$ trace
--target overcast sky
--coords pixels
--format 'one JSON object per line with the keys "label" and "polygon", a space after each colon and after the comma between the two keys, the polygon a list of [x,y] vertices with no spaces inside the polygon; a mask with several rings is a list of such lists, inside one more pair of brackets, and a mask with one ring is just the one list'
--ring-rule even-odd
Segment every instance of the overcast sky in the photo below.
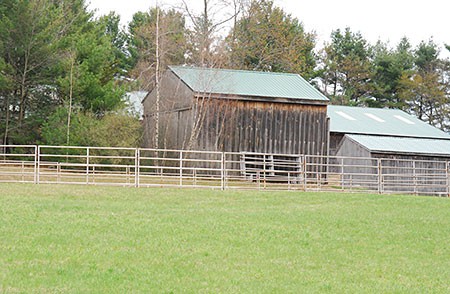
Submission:
{"label": "overcast sky", "polygon": [[[331,31],[340,28],[350,27],[353,32],[359,31],[372,44],[378,40],[387,41],[393,46],[404,36],[408,37],[414,46],[422,40],[428,40],[432,38],[441,48],[442,53],[446,57],[450,56],[443,47],[445,43],[450,44],[450,2],[442,0],[413,1],[409,0],[382,0],[374,1],[352,0],[322,0],[318,1],[286,0],[275,0],[276,4],[280,6],[286,11],[302,21],[307,31],[315,31],[318,37],[318,44],[320,48],[324,42],[329,40]],[[121,15],[124,23],[130,20],[133,14],[138,11],[146,11],[150,7],[155,5],[156,0],[90,0],[90,9],[97,9],[99,14],[106,14],[110,11],[115,11]],[[160,5],[178,5],[182,0],[159,0]],[[195,9],[200,9],[202,0],[185,0]]]}

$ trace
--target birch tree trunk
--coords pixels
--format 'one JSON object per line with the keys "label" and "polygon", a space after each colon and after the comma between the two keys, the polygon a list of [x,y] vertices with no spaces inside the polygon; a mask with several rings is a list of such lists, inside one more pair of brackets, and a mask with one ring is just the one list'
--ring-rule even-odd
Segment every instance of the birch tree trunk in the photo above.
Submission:
{"label": "birch tree trunk", "polygon": [[160,75],[159,73],[160,69],[159,42],[159,20],[160,10],[157,1],[156,6],[157,11],[156,20],[156,38],[155,42],[156,46],[155,52],[156,63],[155,76],[156,98],[156,112],[155,133],[154,144],[155,148],[159,148],[159,142],[160,108]]}

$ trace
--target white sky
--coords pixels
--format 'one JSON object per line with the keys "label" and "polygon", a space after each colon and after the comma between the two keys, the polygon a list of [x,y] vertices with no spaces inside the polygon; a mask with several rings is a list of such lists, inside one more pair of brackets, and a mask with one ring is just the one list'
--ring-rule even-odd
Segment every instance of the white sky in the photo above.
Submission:
{"label": "white sky", "polygon": [[[322,47],[323,43],[330,40],[331,31],[340,28],[350,27],[353,32],[360,31],[363,37],[373,44],[379,39],[383,41],[389,41],[392,46],[397,44],[401,37],[406,36],[414,46],[422,40],[426,41],[433,37],[434,42],[440,46],[442,55],[448,57],[450,53],[443,47],[445,43],[450,44],[450,2],[443,0],[416,1],[412,0],[379,0],[375,1],[353,0],[307,0],[275,0],[276,5],[281,6],[285,11],[302,21],[307,31],[315,31],[318,37],[318,46]],[[115,11],[120,14],[124,23],[128,22],[136,11],[147,11],[151,6],[155,6],[156,0],[90,0],[90,9],[97,9],[99,14],[106,14],[110,11]],[[203,0],[185,0],[194,9],[200,9]],[[159,0],[159,5],[180,5],[181,0]]]}

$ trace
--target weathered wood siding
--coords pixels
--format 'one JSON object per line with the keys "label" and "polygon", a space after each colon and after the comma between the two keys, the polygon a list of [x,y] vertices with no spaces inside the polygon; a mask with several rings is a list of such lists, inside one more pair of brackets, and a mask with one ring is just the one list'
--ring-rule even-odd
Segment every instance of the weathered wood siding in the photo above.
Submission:
{"label": "weathered wood siding", "polygon": [[335,156],[342,157],[349,157],[344,159],[338,159],[338,161],[342,162],[341,169],[333,170],[333,172],[338,172],[344,175],[344,180],[350,180],[354,178],[362,182],[370,182],[375,180],[373,175],[377,175],[377,166],[375,161],[371,159],[371,152],[359,144],[345,136],[340,142],[338,149]]}
{"label": "weathered wood siding", "polygon": [[[382,174],[381,186],[384,191],[404,191],[415,192],[419,194],[435,192],[446,194],[446,187],[448,179],[445,176],[445,169],[450,158],[433,156],[395,153],[393,152],[386,153],[374,152],[369,151],[358,143],[344,136],[336,156],[344,156],[355,157],[345,159],[345,165],[350,165],[345,167],[343,171],[339,170],[337,171],[344,174],[360,174],[358,180],[370,182],[378,181],[378,174]],[[379,162],[381,165],[381,171],[377,167]],[[374,185],[368,185],[368,187],[379,188]],[[361,167],[364,165],[373,167],[372,168]]]}
{"label": "weathered wood siding", "polygon": [[371,152],[356,142],[352,140],[346,136],[340,141],[340,145],[336,147],[338,147],[339,148],[336,153],[337,156],[350,157],[371,157]]}
{"label": "weathered wood siding", "polygon": [[144,147],[151,148],[169,148],[184,149],[183,144],[188,138],[190,134],[192,119],[193,91],[188,87],[171,71],[167,71],[161,80],[160,95],[160,114],[159,142],[157,147],[154,143],[156,120],[156,90],[150,92],[143,102],[144,112],[143,125],[144,123]]}
{"label": "weathered wood siding", "polygon": [[262,102],[216,99],[210,99],[206,101],[200,101],[201,106],[197,107],[195,120],[200,121],[201,128],[198,133],[196,148],[203,150],[210,150],[232,152],[254,152],[288,154],[302,154],[327,155],[327,144],[328,130],[326,110],[326,105],[289,104],[273,102]]}
{"label": "weathered wood siding", "polygon": [[336,155],[339,148],[341,142],[345,134],[339,133],[330,133],[329,151],[329,155],[334,156]]}
{"label": "weathered wood siding", "polygon": [[447,190],[447,180],[446,173],[447,163],[450,159],[447,157],[442,157],[419,155],[396,154],[380,153],[374,152],[370,155],[374,158],[380,159],[383,166],[382,172],[386,175],[383,179],[385,191],[398,191],[405,186],[414,187],[416,193],[429,193],[434,192],[446,194]]}

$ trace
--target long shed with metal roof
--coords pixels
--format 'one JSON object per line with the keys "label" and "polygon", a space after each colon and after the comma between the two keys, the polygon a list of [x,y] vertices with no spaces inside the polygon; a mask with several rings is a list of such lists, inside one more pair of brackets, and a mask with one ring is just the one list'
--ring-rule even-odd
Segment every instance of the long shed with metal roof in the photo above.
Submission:
{"label": "long shed with metal roof", "polygon": [[[330,120],[330,155],[329,162],[334,170],[345,177],[359,177],[359,181],[368,182],[376,175],[384,189],[392,191],[403,191],[410,187],[414,187],[416,193],[448,193],[447,186],[450,157],[450,135],[400,110],[392,109],[380,109],[342,106],[329,106],[328,113]],[[343,163],[342,166],[346,165],[345,170],[339,170],[339,163]]]}
{"label": "long shed with metal roof", "polygon": [[385,156],[400,158],[421,158],[450,157],[450,135],[434,127],[403,111],[396,109],[383,109],[342,106],[330,106],[328,108],[328,114],[330,118],[330,155],[355,156],[371,156],[375,154],[379,157]]}
{"label": "long shed with metal roof", "polygon": [[[326,155],[328,144],[328,130],[327,109],[328,99],[298,74],[278,73],[175,66],[170,66],[161,81],[159,113],[156,109],[156,91],[151,91],[143,101],[144,111],[145,145],[149,147],[235,152],[252,152],[265,153]],[[159,116],[159,142],[154,142],[156,121]]]}

